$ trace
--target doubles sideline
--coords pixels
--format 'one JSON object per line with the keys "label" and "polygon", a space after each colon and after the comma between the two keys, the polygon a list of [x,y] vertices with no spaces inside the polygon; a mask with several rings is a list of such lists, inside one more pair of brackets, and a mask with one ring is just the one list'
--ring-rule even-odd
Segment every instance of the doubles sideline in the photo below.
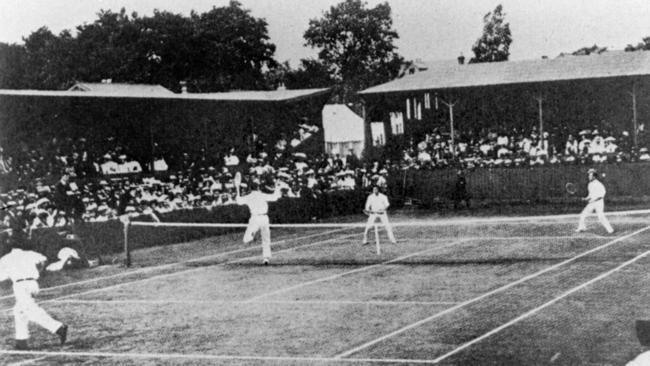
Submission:
{"label": "doubles sideline", "polygon": [[459,303],[450,301],[386,301],[376,300],[364,301],[342,300],[276,300],[258,301],[252,302],[248,300],[146,300],[67,300],[55,300],[54,303],[79,304],[86,304],[131,305],[166,305],[170,304],[193,305],[212,305],[263,304],[290,305],[300,304],[321,306],[338,305],[361,305],[365,306],[369,305],[378,306],[401,306],[424,305],[453,305]]}

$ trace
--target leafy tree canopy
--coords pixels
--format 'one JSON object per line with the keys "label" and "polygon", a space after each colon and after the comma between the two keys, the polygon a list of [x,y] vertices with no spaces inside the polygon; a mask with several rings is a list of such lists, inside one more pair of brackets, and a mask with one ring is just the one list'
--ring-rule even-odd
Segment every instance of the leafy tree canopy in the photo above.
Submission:
{"label": "leafy tree canopy", "polygon": [[482,36],[476,42],[473,46],[472,50],[475,56],[470,61],[470,63],[495,62],[502,61],[507,61],[509,57],[509,49],[512,39],[509,23],[505,22],[505,14],[502,5],[498,5],[493,11],[486,14],[483,20],[484,24]]}
{"label": "leafy tree canopy", "polygon": [[17,50],[22,46],[12,45],[0,45],[0,60],[3,66],[0,70],[0,87],[16,87],[42,89],[63,89],[78,81],[98,82],[103,79],[111,79],[116,82],[160,84],[172,90],[180,90],[180,81],[186,81],[190,90],[203,92],[236,89],[258,89],[266,87],[264,72],[277,66],[274,59],[275,45],[269,41],[266,21],[252,16],[239,2],[233,0],[225,7],[213,7],[210,11],[199,14],[193,12],[189,17],[164,11],[156,10],[152,16],[141,17],[136,13],[128,15],[124,8],[118,13],[102,10],[97,15],[97,19],[91,23],[78,26],[74,37],[69,30],[55,36],[44,26],[25,38],[24,53]]}
{"label": "leafy tree canopy", "polygon": [[304,35],[306,45],[319,49],[318,56],[319,65],[313,61],[306,61],[302,65],[306,68],[312,68],[325,69],[331,71],[334,78],[339,84],[341,98],[345,101],[353,98],[354,92],[364,89],[370,86],[388,81],[396,77],[402,62],[402,58],[398,53],[393,41],[399,37],[392,27],[391,7],[386,3],[379,4],[373,8],[369,8],[366,2],[361,0],[346,0],[334,6],[320,18],[310,20],[308,29]]}
{"label": "leafy tree canopy", "polygon": [[629,44],[626,46],[625,51],[639,51],[650,50],[650,37],[646,37],[641,40],[643,41],[636,44],[638,45],[633,45]]}

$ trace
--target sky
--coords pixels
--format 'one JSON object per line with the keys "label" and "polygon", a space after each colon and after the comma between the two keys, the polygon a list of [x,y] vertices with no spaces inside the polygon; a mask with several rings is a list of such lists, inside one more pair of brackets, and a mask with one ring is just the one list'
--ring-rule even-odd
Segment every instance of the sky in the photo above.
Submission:
{"label": "sky", "polygon": [[[471,47],[482,32],[483,16],[501,3],[512,31],[511,60],[535,59],[543,56],[554,57],[563,52],[571,52],[586,46],[596,45],[613,49],[622,49],[628,44],[635,44],[650,34],[650,1],[645,0],[384,0],[366,0],[370,7],[387,1],[392,8],[393,24],[400,37],[396,42],[398,52],[407,59],[429,61],[454,59],[461,54],[472,57]],[[135,10],[140,16],[149,15],[156,9],[187,15],[192,11],[204,12],[212,8],[227,5],[227,0],[0,0],[0,43],[22,43],[22,39],[43,25],[55,33],[94,21],[100,9],[117,11],[124,6],[129,14]],[[280,62],[289,61],[295,68],[301,58],[316,57],[316,51],[304,45],[303,35],[310,19],[320,17],[341,0],[239,0],[245,9],[250,9],[253,16],[266,19],[271,40],[277,47],[275,57]]]}

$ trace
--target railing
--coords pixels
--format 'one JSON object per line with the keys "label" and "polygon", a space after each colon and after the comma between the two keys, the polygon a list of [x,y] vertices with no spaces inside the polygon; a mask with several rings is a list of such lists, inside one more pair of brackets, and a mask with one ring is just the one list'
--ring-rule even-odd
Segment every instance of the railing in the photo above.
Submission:
{"label": "railing", "polygon": [[[480,168],[464,172],[467,183],[467,190],[473,199],[497,203],[502,202],[521,202],[560,201],[572,198],[565,192],[565,183],[570,182],[576,183],[579,189],[575,196],[586,196],[587,174],[588,169],[593,168],[597,170],[607,190],[608,199],[638,198],[650,196],[650,163],[630,163],[589,165],[554,165],[527,167]],[[450,200],[455,187],[457,176],[455,169],[441,169],[437,170],[409,170],[403,173],[402,179],[394,179],[393,184],[397,185],[394,192],[401,192],[406,197],[416,199],[426,204]]]}

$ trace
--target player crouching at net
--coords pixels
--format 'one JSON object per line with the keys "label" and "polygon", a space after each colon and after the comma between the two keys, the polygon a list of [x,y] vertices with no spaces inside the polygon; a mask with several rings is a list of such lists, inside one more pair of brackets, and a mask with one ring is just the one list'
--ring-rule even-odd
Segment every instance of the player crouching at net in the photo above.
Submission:
{"label": "player crouching at net", "polygon": [[34,322],[58,336],[61,344],[66,343],[68,326],[53,318],[37,304],[33,297],[39,292],[38,278],[48,258],[39,253],[29,250],[29,245],[27,241],[12,240],[11,244],[12,250],[0,259],[0,281],[9,280],[13,281],[13,289],[15,300],[13,311],[15,322],[15,349],[20,350],[27,350],[29,337],[29,321]]}
{"label": "player crouching at net", "polygon": [[276,201],[282,196],[280,191],[277,186],[273,194],[261,193],[260,182],[251,182],[250,186],[251,192],[247,195],[242,197],[240,193],[241,176],[238,172],[235,177],[236,197],[237,203],[241,205],[247,205],[251,215],[242,241],[246,244],[254,240],[256,234],[259,230],[261,233],[263,256],[263,264],[268,265],[271,258],[271,243],[269,219],[267,215],[268,211],[268,202]]}
{"label": "player crouching at net", "polygon": [[604,186],[597,178],[597,173],[595,169],[589,169],[588,172],[589,181],[588,186],[588,195],[582,199],[588,202],[587,204],[581,213],[578,226],[575,232],[581,232],[586,230],[585,220],[589,214],[595,211],[600,222],[610,234],[614,232],[614,230],[607,219],[604,214],[604,201],[606,190]]}
{"label": "player crouching at net", "polygon": [[390,205],[387,196],[379,192],[379,189],[377,185],[373,186],[373,192],[368,197],[365,206],[364,212],[369,216],[364,232],[363,241],[363,246],[368,244],[367,236],[368,232],[374,225],[378,217],[380,219],[386,230],[391,243],[395,244],[396,240],[393,234],[392,229],[388,220],[386,211]]}

